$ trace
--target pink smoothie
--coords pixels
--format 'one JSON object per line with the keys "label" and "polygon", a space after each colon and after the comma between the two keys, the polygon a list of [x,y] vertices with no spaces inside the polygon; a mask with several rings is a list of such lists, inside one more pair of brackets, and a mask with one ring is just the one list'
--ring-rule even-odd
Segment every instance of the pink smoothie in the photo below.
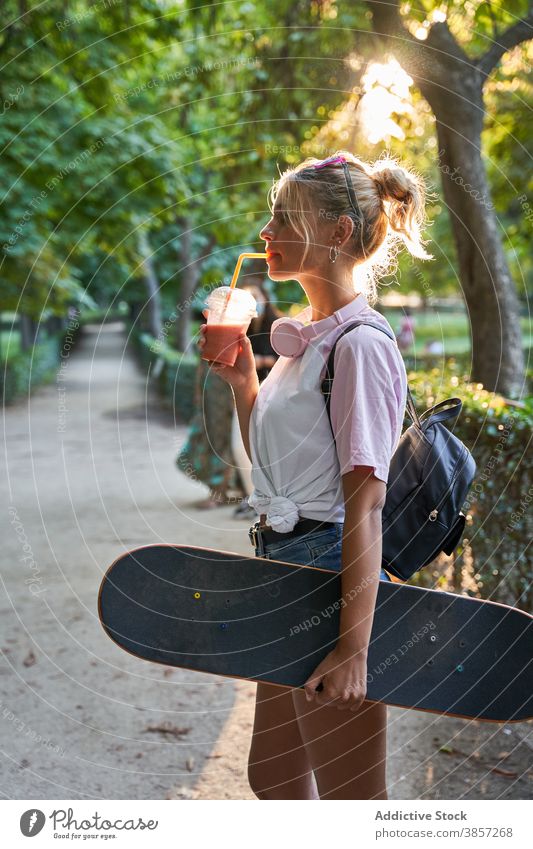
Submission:
{"label": "pink smoothie", "polygon": [[245,324],[241,323],[237,324],[220,324],[208,323],[205,335],[205,345],[202,351],[202,359],[219,362],[225,365],[233,366],[238,355],[239,351],[239,343],[238,338],[243,330],[247,330],[248,322]]}

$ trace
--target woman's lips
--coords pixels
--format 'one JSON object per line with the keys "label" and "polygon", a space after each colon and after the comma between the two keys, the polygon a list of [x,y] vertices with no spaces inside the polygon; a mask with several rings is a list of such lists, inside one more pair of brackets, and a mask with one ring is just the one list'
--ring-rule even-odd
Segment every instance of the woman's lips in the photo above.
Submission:
{"label": "woman's lips", "polygon": [[276,256],[280,256],[280,254],[272,251],[267,251],[266,253],[266,257],[267,261],[273,257]]}

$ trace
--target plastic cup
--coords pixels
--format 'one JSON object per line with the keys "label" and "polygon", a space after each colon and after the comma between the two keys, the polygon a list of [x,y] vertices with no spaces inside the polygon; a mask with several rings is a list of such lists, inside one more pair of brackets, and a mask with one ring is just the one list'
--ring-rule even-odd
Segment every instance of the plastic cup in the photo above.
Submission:
{"label": "plastic cup", "polygon": [[205,343],[201,355],[202,359],[230,366],[234,365],[239,352],[239,338],[243,332],[246,333],[252,318],[257,315],[255,298],[247,291],[233,287],[225,286],[213,290],[209,295],[206,301],[207,313],[207,329],[205,333]]}

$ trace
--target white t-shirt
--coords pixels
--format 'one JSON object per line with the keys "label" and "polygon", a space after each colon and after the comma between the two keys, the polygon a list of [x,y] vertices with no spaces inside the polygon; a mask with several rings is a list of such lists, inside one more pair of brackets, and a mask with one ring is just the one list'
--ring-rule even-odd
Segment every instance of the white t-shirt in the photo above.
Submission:
{"label": "white t-shirt", "polygon": [[266,521],[273,529],[283,533],[290,531],[300,518],[344,522],[345,509],[341,476],[358,465],[371,466],[377,478],[387,482],[390,461],[401,435],[407,391],[407,376],[398,345],[375,328],[363,326],[354,329],[340,339],[335,352],[335,374],[331,396],[331,428],[321,385],[328,356],[335,341],[347,324],[356,319],[366,319],[393,331],[386,319],[369,305],[364,295],[360,294],[349,303],[331,315],[311,323],[312,307],[308,306],[295,317],[309,327],[309,341],[303,355],[292,358],[280,356],[260,387],[250,418],[249,435],[252,460],[252,481],[255,488],[247,500],[258,515],[266,513]]}

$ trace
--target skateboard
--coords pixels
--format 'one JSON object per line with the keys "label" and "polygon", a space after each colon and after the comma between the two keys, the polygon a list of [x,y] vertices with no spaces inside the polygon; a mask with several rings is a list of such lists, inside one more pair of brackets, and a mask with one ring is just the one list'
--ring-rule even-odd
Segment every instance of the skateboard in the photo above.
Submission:
{"label": "skateboard", "polygon": [[[123,649],[140,658],[170,666],[292,687],[301,687],[325,655],[334,648],[338,636],[340,610],[344,603],[339,572],[206,548],[175,545],[151,545],[126,552],[115,561],[102,580],[98,603],[100,620],[108,636]],[[533,718],[533,616],[502,604],[380,580],[367,661],[367,699],[401,707],[487,721],[512,722]],[[350,589],[351,599],[362,587]]]}

